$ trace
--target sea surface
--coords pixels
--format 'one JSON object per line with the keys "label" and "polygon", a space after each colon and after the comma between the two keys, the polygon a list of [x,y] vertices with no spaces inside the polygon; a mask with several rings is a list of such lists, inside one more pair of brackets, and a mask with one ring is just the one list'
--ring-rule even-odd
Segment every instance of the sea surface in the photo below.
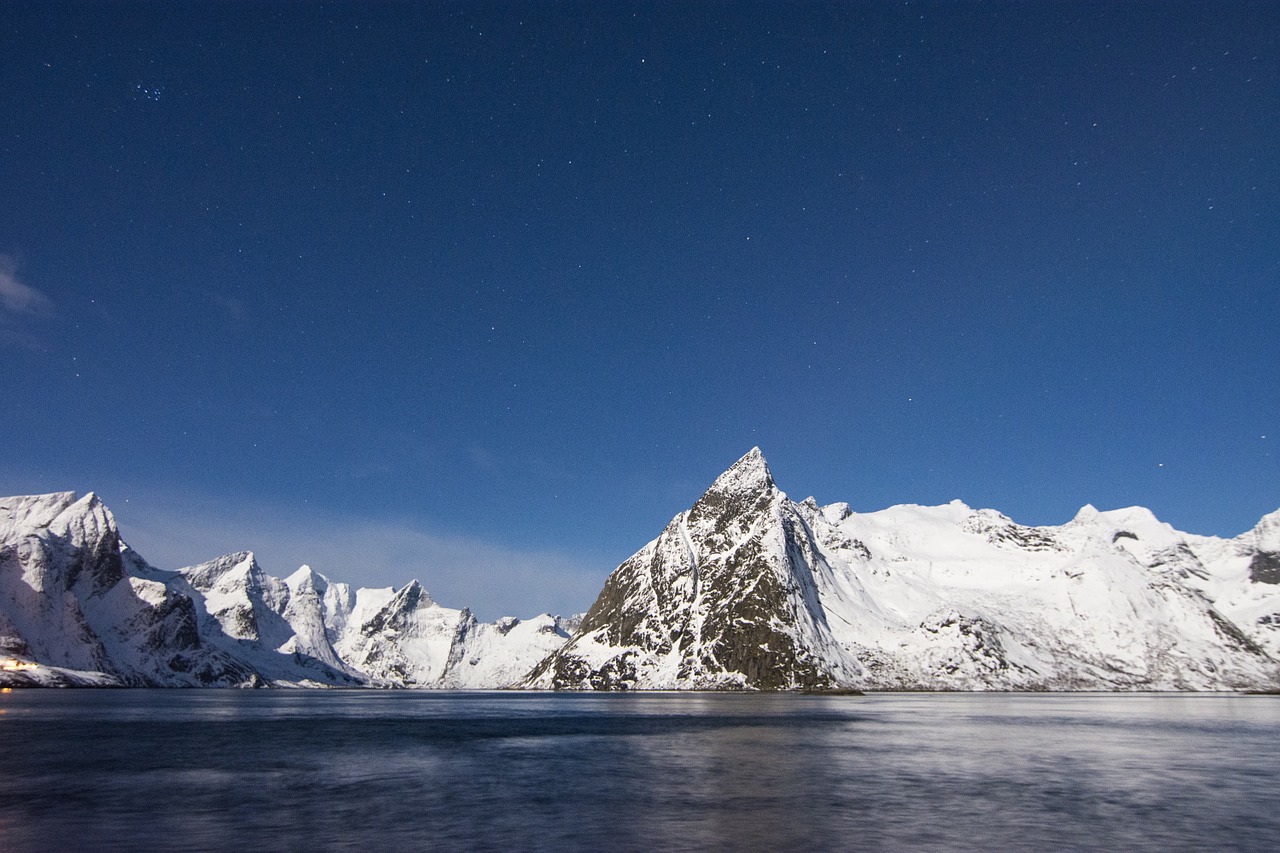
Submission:
{"label": "sea surface", "polygon": [[815,850],[1268,850],[1280,845],[1280,696],[1212,695],[894,694],[835,696],[733,694],[559,694],[380,691],[15,690],[0,692],[0,851],[39,850],[554,850],[558,851]]}

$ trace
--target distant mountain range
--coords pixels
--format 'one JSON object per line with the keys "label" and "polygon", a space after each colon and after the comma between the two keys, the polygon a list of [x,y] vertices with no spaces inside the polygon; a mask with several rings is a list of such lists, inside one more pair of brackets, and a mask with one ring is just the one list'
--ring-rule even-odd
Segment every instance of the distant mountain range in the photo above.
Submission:
{"label": "distant mountain range", "polygon": [[399,589],[354,589],[303,567],[283,581],[264,572],[250,552],[239,553],[173,572],[152,567],[121,540],[114,517],[95,495],[58,494],[0,499],[0,685],[285,686],[488,688],[516,682],[565,642],[577,622],[549,616],[479,623],[469,611],[438,606],[416,580]]}
{"label": "distant mountain range", "polygon": [[761,452],[755,448],[724,473],[699,500],[610,576],[592,608],[582,618],[539,617],[479,623],[470,612],[437,605],[416,580],[399,589],[353,589],[303,567],[283,580],[266,574],[249,552],[174,571],[152,567],[122,541],[113,516],[96,496],[68,493],[0,499],[0,685],[293,686],[576,689],[1269,690],[1280,688],[1280,510],[1234,540],[1180,533],[1141,507],[1102,512],[1087,506],[1061,527],[1022,527],[994,510],[974,510],[959,502],[933,507],[908,505],[855,514],[844,504],[793,503],[776,485]]}

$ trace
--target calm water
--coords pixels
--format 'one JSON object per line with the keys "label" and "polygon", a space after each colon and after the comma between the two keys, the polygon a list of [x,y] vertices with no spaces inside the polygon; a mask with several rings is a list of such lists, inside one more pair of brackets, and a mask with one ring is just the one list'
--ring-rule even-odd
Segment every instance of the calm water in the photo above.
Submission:
{"label": "calm water", "polygon": [[1280,835],[1280,696],[876,695],[865,697],[762,695],[552,695],[497,693],[214,691],[15,691],[0,693],[0,850],[478,850],[500,848],[571,850],[1021,849],[1274,850]]}

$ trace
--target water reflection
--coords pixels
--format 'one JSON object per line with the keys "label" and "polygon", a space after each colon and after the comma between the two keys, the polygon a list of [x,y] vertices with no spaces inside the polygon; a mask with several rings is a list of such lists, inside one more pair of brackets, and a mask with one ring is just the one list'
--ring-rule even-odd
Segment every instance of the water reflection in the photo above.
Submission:
{"label": "water reflection", "polygon": [[0,700],[0,849],[342,849],[349,848],[478,849],[507,845],[568,850],[943,849],[1270,849],[1280,822],[1268,800],[1277,783],[1277,697],[1222,696],[1160,697],[984,695],[880,695],[865,697],[685,694],[597,696],[343,692],[129,691],[17,691]]}

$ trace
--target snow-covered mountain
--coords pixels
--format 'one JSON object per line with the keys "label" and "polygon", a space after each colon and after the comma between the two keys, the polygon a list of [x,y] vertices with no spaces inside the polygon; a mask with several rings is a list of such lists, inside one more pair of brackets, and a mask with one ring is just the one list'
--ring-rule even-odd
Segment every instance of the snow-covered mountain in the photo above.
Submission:
{"label": "snow-covered mountain", "polygon": [[436,605],[415,580],[399,591],[358,589],[332,582],[305,566],[283,581],[264,572],[250,552],[238,553],[174,572],[150,566],[121,540],[114,517],[95,495],[58,494],[0,499],[0,685],[295,686],[404,686],[493,688],[511,683],[564,642],[575,623],[546,615],[525,621],[509,617],[492,624],[479,623],[470,613]]}
{"label": "snow-covered mountain", "polygon": [[378,685],[392,685],[476,689],[508,686],[529,672],[534,665],[564,644],[577,622],[545,614],[525,621],[507,616],[494,623],[480,623],[468,609],[455,610],[436,604],[416,580],[401,589],[360,590],[355,594],[344,631],[337,637],[336,646],[343,658]]}
{"label": "snow-covered mountain", "polygon": [[197,602],[179,586],[168,582],[172,575],[147,565],[120,540],[113,515],[93,493],[79,499],[72,493],[0,499],[0,683],[225,685],[252,682],[256,672],[201,632]]}
{"label": "snow-covered mountain", "polygon": [[545,616],[480,623],[470,612],[436,604],[416,580],[398,589],[354,589],[303,567],[285,579],[270,576],[247,551],[174,572],[151,566],[122,542],[113,516],[96,496],[67,493],[0,499],[0,684],[383,686],[450,688],[659,689],[1198,690],[1280,688],[1280,510],[1234,540],[1180,533],[1140,507],[1101,512],[1088,505],[1062,526],[1027,527],[987,508],[906,505],[861,514],[840,503],[793,502],[778,488],[759,449],[754,449],[723,474],[699,500],[610,576],[591,610],[579,620]]}
{"label": "snow-covered mountain", "polygon": [[1280,514],[1267,515],[1254,530],[1230,540],[1179,533],[1141,507],[1102,513],[1087,506],[1069,523],[1056,527],[1022,527],[994,510],[973,510],[958,501],[939,507],[897,506],[875,513],[855,514],[844,504],[795,503],[778,489],[759,449],[752,449],[652,542],[616,569],[567,645],[537,666],[526,682],[527,687],[585,689],[803,688],[1089,690],[1273,689],[1280,684]]}
{"label": "snow-covered mountain", "polygon": [[673,519],[660,536],[616,569],[567,647],[538,666],[528,684],[539,687],[644,688],[659,689],[741,687],[775,689],[827,687],[857,682],[861,669],[850,665],[828,623],[820,598],[821,573],[831,574],[797,507],[778,490],[759,450],[753,450],[714,483],[692,508]]}

